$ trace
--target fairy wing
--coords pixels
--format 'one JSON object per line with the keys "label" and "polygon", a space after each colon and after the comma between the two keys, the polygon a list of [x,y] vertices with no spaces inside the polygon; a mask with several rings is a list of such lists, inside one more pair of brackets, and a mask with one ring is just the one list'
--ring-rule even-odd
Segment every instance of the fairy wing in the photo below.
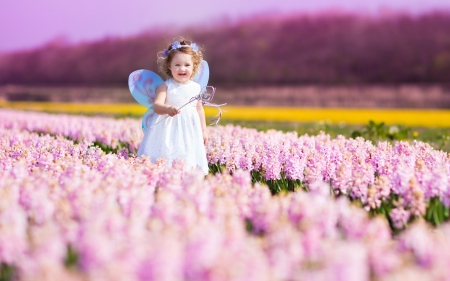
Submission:
{"label": "fairy wing", "polygon": [[196,82],[200,85],[202,89],[207,86],[209,78],[209,68],[208,63],[204,60],[202,60],[199,71],[194,77],[192,80]]}
{"label": "fairy wing", "polygon": [[142,131],[143,129],[144,133],[149,126],[149,123],[150,119],[154,114],[154,112],[153,105],[151,105],[145,113],[142,119]]}
{"label": "fairy wing", "polygon": [[142,70],[137,70],[131,73],[128,80],[129,88],[132,95],[138,103],[148,108],[142,119],[142,128],[145,133],[148,121],[152,117],[154,113],[153,106],[157,87],[164,82],[162,78],[157,74],[149,70],[140,69]]}
{"label": "fairy wing", "polygon": [[141,69],[133,72],[129,75],[128,83],[130,91],[135,100],[142,105],[146,107],[150,107],[150,105],[153,105],[157,87],[164,82],[162,78],[157,74],[149,70]]}

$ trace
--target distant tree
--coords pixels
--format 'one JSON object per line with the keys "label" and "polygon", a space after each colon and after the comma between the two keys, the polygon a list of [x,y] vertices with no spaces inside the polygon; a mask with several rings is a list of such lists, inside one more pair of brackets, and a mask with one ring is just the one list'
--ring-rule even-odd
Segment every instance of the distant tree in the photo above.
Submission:
{"label": "distant tree", "polygon": [[[190,28],[176,33],[190,37],[203,46],[205,57],[211,68],[211,83],[218,85],[331,84],[377,83],[442,83],[450,81],[450,12],[433,12],[416,16],[405,14],[374,17],[365,17],[352,14],[300,15],[285,17],[275,17],[265,16],[247,19],[237,23],[230,23],[204,28]],[[143,68],[156,70],[156,54],[169,43],[175,32],[158,30],[127,38],[108,38],[94,42],[70,46],[66,44],[49,44],[34,50],[0,55],[0,84],[55,85],[125,85],[129,74],[134,70]]]}

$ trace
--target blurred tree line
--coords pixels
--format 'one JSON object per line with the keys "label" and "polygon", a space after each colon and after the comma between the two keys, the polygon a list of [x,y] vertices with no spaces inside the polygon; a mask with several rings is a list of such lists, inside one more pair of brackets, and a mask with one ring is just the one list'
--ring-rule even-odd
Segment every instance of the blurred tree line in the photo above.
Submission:
{"label": "blurred tree line", "polygon": [[10,84],[33,85],[85,85],[126,86],[128,76],[133,70],[145,68],[156,71],[156,52],[163,50],[175,35],[186,35],[203,46],[205,58],[211,67],[210,84],[218,86],[296,84],[348,84],[371,83],[450,83],[450,12],[434,12],[415,16],[406,14],[372,17],[349,14],[312,16],[302,15],[286,17],[257,17],[238,22],[211,26],[190,28],[176,32],[172,31],[157,30],[126,38],[108,38],[98,41],[70,46],[51,43],[34,50],[4,54],[0,56],[0,85]]}

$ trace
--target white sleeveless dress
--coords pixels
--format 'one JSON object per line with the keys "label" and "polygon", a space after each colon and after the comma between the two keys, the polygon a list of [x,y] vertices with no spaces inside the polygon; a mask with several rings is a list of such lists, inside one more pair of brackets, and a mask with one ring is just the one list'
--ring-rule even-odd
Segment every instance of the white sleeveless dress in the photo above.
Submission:
{"label": "white sleeveless dress", "polygon": [[[199,115],[196,109],[198,101],[194,101],[181,109],[180,113],[172,117],[165,115],[159,115],[155,113],[149,121],[147,128],[140,146],[138,150],[138,156],[144,155],[149,156],[153,162],[162,157],[166,159],[168,167],[172,165],[173,160],[180,159],[185,160],[186,168],[198,168],[202,170],[206,176],[209,171],[203,139],[202,129]],[[186,103],[193,97],[200,93],[201,88],[198,83],[191,81],[186,84],[180,84],[169,78],[165,83],[167,87],[167,94],[165,104],[179,108]]]}

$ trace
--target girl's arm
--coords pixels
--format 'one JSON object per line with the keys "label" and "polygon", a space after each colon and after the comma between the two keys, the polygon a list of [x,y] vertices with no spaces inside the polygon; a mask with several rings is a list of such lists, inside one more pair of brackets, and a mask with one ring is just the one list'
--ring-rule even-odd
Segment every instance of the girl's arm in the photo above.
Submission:
{"label": "girl's arm", "polygon": [[203,106],[201,101],[198,101],[197,104],[196,108],[200,118],[200,121],[202,129],[204,143],[205,145],[209,137],[207,132],[206,125],[206,120],[204,111]]}
{"label": "girl's arm", "polygon": [[179,113],[179,110],[175,107],[167,105],[165,103],[166,98],[167,94],[167,86],[163,83],[156,89],[156,93],[154,103],[154,112],[160,115],[163,115],[168,114],[169,116],[173,116]]}

